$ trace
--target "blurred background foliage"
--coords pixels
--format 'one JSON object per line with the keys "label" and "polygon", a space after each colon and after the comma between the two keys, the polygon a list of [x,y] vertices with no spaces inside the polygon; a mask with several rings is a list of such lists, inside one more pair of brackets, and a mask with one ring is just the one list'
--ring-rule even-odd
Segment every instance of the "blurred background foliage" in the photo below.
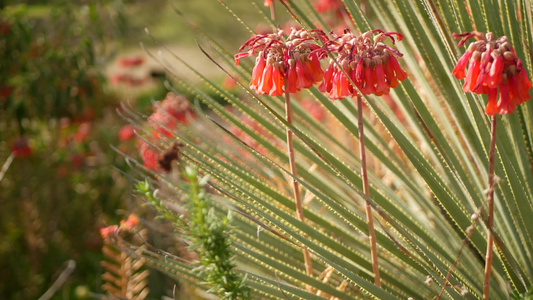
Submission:
{"label": "blurred background foliage", "polygon": [[[166,0],[159,0],[148,3],[132,0],[69,1],[55,0],[50,1],[0,1],[0,299],[37,299],[46,292],[67,266],[69,259],[76,262],[75,270],[62,287],[52,294],[54,299],[74,299],[87,297],[90,293],[101,293],[100,267],[102,242],[98,228],[115,223],[131,209],[131,188],[126,179],[114,168],[123,169],[125,162],[109,145],[114,145],[135,156],[135,143],[118,134],[126,123],[116,112],[121,101],[127,101],[142,111],[151,112],[152,101],[162,99],[167,92],[162,83],[163,73],[156,63],[147,62],[138,43],[149,38],[144,33],[144,27],[148,27],[163,42],[191,48],[194,40],[188,30],[181,30],[184,24]],[[180,1],[179,6],[193,13],[189,16],[201,25],[208,24],[227,39],[243,34],[235,20],[226,15],[218,19],[217,7],[205,5],[206,1]],[[122,58],[128,56],[141,57],[141,64],[131,66]],[[156,285],[152,288],[153,295],[161,295]],[[206,9],[213,18],[202,18]]]}

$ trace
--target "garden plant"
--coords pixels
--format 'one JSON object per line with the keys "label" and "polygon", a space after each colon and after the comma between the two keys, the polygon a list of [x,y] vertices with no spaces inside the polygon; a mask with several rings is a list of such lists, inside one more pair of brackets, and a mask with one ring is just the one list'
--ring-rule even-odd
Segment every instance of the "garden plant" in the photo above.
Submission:
{"label": "garden plant", "polygon": [[[231,48],[223,47],[207,28],[198,27],[176,3],[177,18],[183,18],[197,35],[198,52],[228,79],[221,84],[195,69],[191,60],[160,45],[160,52],[146,51],[167,69],[169,93],[162,102],[154,102],[154,113],[148,117],[126,103],[119,112],[135,127],[141,159],[123,154],[131,169],[124,174],[136,184],[139,201],[153,207],[172,229],[157,233],[174,238],[173,248],[124,240],[123,225],[105,229],[105,239],[116,241],[115,248],[167,274],[189,290],[206,291],[225,299],[261,298],[340,299],[519,299],[531,297],[533,281],[533,105],[531,101],[533,3],[527,0],[513,1],[480,0],[326,1],[319,0],[247,1],[250,10],[262,15],[263,27],[240,18],[232,9],[236,1],[212,1],[250,32]],[[201,82],[179,76],[174,61],[191,70]],[[140,224],[154,224],[152,219],[143,219]]]}

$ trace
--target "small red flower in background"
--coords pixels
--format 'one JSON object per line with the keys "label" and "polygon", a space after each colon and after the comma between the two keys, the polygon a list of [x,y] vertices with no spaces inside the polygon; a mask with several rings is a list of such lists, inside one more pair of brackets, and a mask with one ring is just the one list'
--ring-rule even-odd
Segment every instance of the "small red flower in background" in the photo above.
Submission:
{"label": "small red flower in background", "polygon": [[145,142],[141,140],[139,140],[139,147],[138,145],[139,152],[143,160],[143,166],[150,170],[156,171],[160,170],[160,169],[157,162],[158,155],[157,151],[153,149],[150,145]]}
{"label": "small red flower in background", "polygon": [[236,88],[237,84],[237,82],[232,78],[228,76],[226,77],[225,77],[222,83],[223,88],[226,90],[233,90]]}
{"label": "small red flower in background", "polygon": [[121,220],[120,223],[120,228],[126,230],[130,230],[139,223],[139,218],[134,214],[130,214],[127,220]]}
{"label": "small red flower in background", "polygon": [[[462,47],[469,38],[475,37],[478,41],[471,43],[465,53],[459,60],[452,73],[458,79],[466,78],[463,88],[464,92],[472,92],[478,94],[488,94],[488,102],[485,111],[487,115],[504,114],[513,113],[517,105],[525,102],[530,99],[529,90],[533,86],[521,61],[517,56],[513,48],[509,43],[507,37],[503,36],[493,41],[493,33],[488,33],[484,36],[481,32],[469,32],[461,34],[454,34],[454,38],[462,38],[458,45]],[[465,74],[465,68],[468,63],[468,70]]]}
{"label": "small red flower in background", "polygon": [[11,24],[8,23],[4,21],[0,21],[0,36],[3,35],[8,35],[10,33],[11,29]]}
{"label": "small red flower in background", "polygon": [[167,137],[171,137],[172,135],[171,131],[175,128],[177,124],[177,120],[171,115],[161,110],[157,110],[157,111],[153,113],[150,117],[150,122],[154,128],[152,132],[152,136],[156,138],[160,137],[160,133],[161,134]]}
{"label": "small red flower in background", "polygon": [[72,122],[74,123],[78,123],[89,122],[94,120],[95,116],[94,110],[90,108],[88,108],[84,110],[81,115],[78,115],[73,118]]}
{"label": "small red flower in background", "polygon": [[179,122],[184,125],[187,125],[189,121],[188,117],[193,118],[195,117],[194,113],[187,99],[183,96],[169,92],[163,101],[156,103],[156,110],[150,117],[150,123],[154,126],[155,130],[152,133],[154,137],[158,138],[160,133],[168,137],[172,135],[169,130],[174,130]]}
{"label": "small red flower in background", "polygon": [[115,75],[111,75],[109,79],[111,84],[114,85],[122,84],[133,87],[141,86],[146,83],[147,83],[148,79],[146,78],[138,78],[133,76],[129,74],[113,74]]}
{"label": "small red flower in background", "polygon": [[0,85],[0,100],[4,100],[8,99],[11,94],[13,90],[13,87],[9,86],[1,87]]}
{"label": "small red flower in background", "polygon": [[341,0],[317,0],[317,1],[313,6],[316,11],[320,13],[330,11],[338,11],[342,8],[342,4]]}
{"label": "small red flower in background", "polygon": [[121,67],[133,67],[138,66],[143,64],[145,60],[142,56],[131,56],[133,57],[128,57],[119,59],[118,61],[118,65]]}
{"label": "small red flower in background", "polygon": [[78,154],[77,153],[72,155],[71,160],[73,170],[80,170],[84,163],[85,163],[85,159],[86,157],[84,155]]}
{"label": "small red flower in background", "polygon": [[100,230],[100,234],[103,239],[107,238],[108,237],[118,231],[119,227],[118,225],[112,225],[110,226],[101,228]]}
{"label": "small red flower in background", "polygon": [[119,230],[130,231],[139,223],[139,219],[136,215],[132,214],[126,219],[128,220],[121,220],[120,222],[120,226],[116,225],[113,225],[105,227],[100,228],[100,234],[103,239],[105,239],[118,232]]}
{"label": "small red flower in background", "polygon": [[118,135],[119,140],[123,142],[128,141],[134,138],[135,134],[134,129],[136,128],[132,125],[129,125],[129,124],[122,127],[119,132]]}
{"label": "small red flower in background", "polygon": [[83,142],[88,140],[90,136],[90,134],[92,130],[92,124],[88,122],[85,122],[80,124],[78,130],[74,135],[74,137],[73,137],[76,142]]}
{"label": "small red flower in background", "polygon": [[[358,36],[348,31],[341,35],[335,36],[333,40],[329,42],[326,47],[330,51],[339,55],[333,60],[331,60],[329,66],[325,72],[323,81],[319,88],[320,91],[329,93],[329,99],[339,99],[350,96],[358,96],[358,92],[351,84],[349,78],[344,74],[346,73],[363,95],[374,94],[378,96],[389,94],[390,88],[395,88],[403,80],[407,79],[407,74],[401,68],[396,58],[403,55],[396,50],[382,42],[389,37],[395,44],[395,35],[399,41],[403,38],[402,34],[394,32],[384,32],[378,29],[364,33]],[[372,40],[371,36],[376,33],[378,34]],[[320,55],[325,57],[325,49]]]}
{"label": "small red flower in background", "polygon": [[314,119],[318,121],[322,121],[324,120],[326,115],[326,111],[324,107],[317,101],[312,99],[306,98],[305,98],[300,101],[302,108],[306,110]]}
{"label": "small red flower in background", "polygon": [[32,148],[30,147],[28,143],[28,139],[25,137],[17,137],[14,141],[11,150],[14,156],[18,158],[23,158],[31,156],[33,152]]}
{"label": "small red flower in background", "polygon": [[193,112],[189,102],[184,96],[176,94],[169,92],[161,103],[161,108],[174,117],[180,123],[187,125],[188,123],[187,114],[190,114],[191,117],[194,117],[194,112]]}
{"label": "small red flower in background", "polygon": [[254,36],[242,45],[239,51],[243,51],[246,48],[250,49],[246,52],[235,54],[236,65],[238,65],[240,59],[246,57],[257,54],[256,63],[252,73],[252,79],[249,86],[260,94],[268,94],[272,96],[281,96],[285,92],[295,93],[302,89],[311,87],[313,84],[321,81],[324,74],[316,51],[321,48],[313,42],[315,38],[323,41],[327,41],[326,35],[320,30],[311,30],[312,37],[303,29],[298,30],[293,28],[290,35],[284,40],[285,33],[281,30],[277,33]]}
{"label": "small red flower in background", "polygon": [[112,85],[117,85],[121,83],[127,82],[128,78],[128,75],[124,74],[114,74],[110,76],[109,80]]}

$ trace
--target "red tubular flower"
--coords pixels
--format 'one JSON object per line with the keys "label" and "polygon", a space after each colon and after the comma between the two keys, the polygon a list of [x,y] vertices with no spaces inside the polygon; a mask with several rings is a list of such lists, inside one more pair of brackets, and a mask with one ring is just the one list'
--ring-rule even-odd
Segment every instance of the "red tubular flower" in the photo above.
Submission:
{"label": "red tubular flower", "polygon": [[407,73],[402,69],[394,55],[389,55],[388,57],[390,60],[390,65],[392,69],[393,71],[394,69],[395,75],[397,80],[402,81],[406,79],[407,77]]}
{"label": "red tubular flower", "polygon": [[464,78],[465,76],[465,71],[466,65],[472,54],[472,52],[467,51],[459,60],[457,64],[452,73],[452,75],[454,75],[458,78]]}
{"label": "red tubular flower", "polygon": [[497,112],[498,111],[497,106],[497,102],[498,92],[497,88],[493,88],[489,90],[488,95],[488,101],[486,109],[486,113],[489,115],[495,115]]}
{"label": "red tubular flower", "polygon": [[112,225],[110,226],[101,228],[100,231],[101,237],[104,239],[118,231],[119,228],[118,225]]}
{"label": "red tubular flower", "polygon": [[517,57],[514,50],[505,36],[493,40],[493,34],[488,32],[485,36],[481,33],[477,32],[470,32],[462,34],[454,34],[454,38],[462,38],[458,45],[463,45],[469,38],[474,37],[479,40],[470,44],[466,53],[461,57],[452,73],[457,79],[461,79],[465,78],[465,70],[467,61],[470,60],[463,89],[466,92],[473,92],[477,94],[488,94],[488,102],[485,111],[487,115],[504,114],[509,114],[514,112],[517,105],[525,102],[530,99],[529,91],[532,86],[526,71],[523,67],[521,60]]}
{"label": "red tubular flower", "polygon": [[[266,65],[266,62],[262,56],[262,52],[261,52],[256,59],[256,64],[253,70],[252,75],[252,80],[250,83],[250,88],[258,90],[259,87],[261,82],[262,76],[263,73]],[[238,60],[236,59],[237,64],[238,64]]]}
{"label": "red tubular flower", "polygon": [[356,94],[356,93],[350,83],[349,79],[344,75],[342,71],[339,71],[334,73],[332,83],[332,87],[331,91],[329,91],[331,100],[332,99],[340,99]]}
{"label": "red tubular flower", "polygon": [[330,67],[327,68],[324,74],[323,80],[319,87],[319,91],[324,93],[332,90],[332,82],[334,71],[333,61],[330,62]]}
{"label": "red tubular flower", "polygon": [[272,81],[273,84],[271,89],[270,90],[269,95],[272,96],[282,96],[284,91],[284,79],[281,68],[278,63],[273,66]]}
{"label": "red tubular flower", "polygon": [[321,81],[324,75],[319,59],[315,51],[321,48],[314,43],[314,39],[319,39],[326,41],[327,39],[322,31],[316,30],[311,31],[312,37],[304,29],[297,30],[293,28],[289,36],[285,38],[285,34],[281,29],[278,33],[254,36],[242,45],[239,51],[249,48],[247,52],[239,53],[235,55],[236,64],[238,64],[240,59],[253,55],[258,55],[252,74],[252,79],[249,86],[260,94],[268,94],[272,96],[280,96],[285,92],[294,93],[306,88],[310,87],[314,84]]}
{"label": "red tubular flower", "polygon": [[258,89],[256,90],[261,94],[265,94],[269,93],[272,88],[273,84],[272,80],[273,66],[268,64],[265,68],[261,77],[261,82]]}
{"label": "red tubular flower", "polygon": [[[375,30],[356,36],[350,32],[346,32],[342,35],[337,36],[327,44],[327,48],[330,52],[339,53],[334,62],[332,59],[327,70],[322,83],[319,88],[321,92],[329,92],[329,99],[338,99],[350,96],[358,96],[357,88],[361,94],[365,95],[374,94],[378,96],[389,94],[391,86],[393,88],[397,86],[399,82],[406,79],[407,75],[401,68],[395,56],[403,56],[399,52],[383,43],[383,39],[390,38],[395,43],[394,35],[400,40],[404,36],[395,32],[390,32],[386,33],[381,30]],[[347,75],[355,85],[357,89],[352,86]],[[371,36],[376,33],[378,34],[372,41]],[[325,49],[322,54],[324,56]],[[338,67],[342,65],[342,69]]]}
{"label": "red tubular flower", "polygon": [[374,79],[376,80],[376,96],[380,96],[384,94],[389,94],[390,87],[391,86],[387,85],[383,66],[381,62],[381,61],[377,62],[376,61],[376,66],[374,70],[375,75]]}
{"label": "red tubular flower", "polygon": [[[466,92],[472,92],[474,88],[478,78],[480,69],[479,67],[480,65],[480,59],[473,58],[470,62],[466,80],[463,86],[463,90]],[[461,78],[456,75],[457,79]],[[477,56],[481,56],[479,55],[474,55]]]}

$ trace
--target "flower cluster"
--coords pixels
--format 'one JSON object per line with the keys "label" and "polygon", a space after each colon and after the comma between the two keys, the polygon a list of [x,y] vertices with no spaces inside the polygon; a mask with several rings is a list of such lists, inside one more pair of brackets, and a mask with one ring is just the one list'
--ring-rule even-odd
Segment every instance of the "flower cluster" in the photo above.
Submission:
{"label": "flower cluster", "polygon": [[112,225],[107,227],[100,228],[100,234],[103,239],[110,237],[116,233],[121,229],[126,231],[130,231],[139,223],[139,219],[136,215],[132,214],[126,219],[128,220],[121,220],[120,222],[120,226],[116,225]]}
{"label": "flower cluster", "polygon": [[260,94],[268,94],[272,96],[281,96],[285,92],[294,93],[302,89],[311,87],[313,84],[321,81],[324,75],[317,52],[321,48],[313,42],[316,40],[328,41],[326,36],[321,30],[314,30],[310,32],[311,36],[304,29],[297,30],[293,28],[289,36],[284,40],[285,33],[281,30],[277,33],[265,35],[258,35],[253,37],[243,44],[239,50],[242,51],[248,47],[248,52],[239,53],[234,56],[238,65],[240,59],[249,56],[257,54],[256,62],[252,75],[252,79],[249,86]]}
{"label": "flower cluster", "polygon": [[148,78],[145,76],[141,76],[135,74],[135,70],[139,70],[138,67],[142,66],[145,61],[144,57],[140,56],[132,56],[128,57],[122,58],[117,61],[117,66],[124,71],[119,74],[112,74],[109,78],[110,83],[113,85],[124,84],[133,87],[140,86],[148,82]]}
{"label": "flower cluster", "polygon": [[[154,128],[151,133],[153,140],[164,136],[168,137],[172,137],[172,132],[180,124],[187,125],[191,119],[195,119],[195,115],[187,99],[183,96],[169,92],[163,101],[157,102],[155,111],[150,117],[148,123]],[[144,165],[148,170],[158,171],[162,170],[159,160],[162,154],[157,151],[148,143],[143,140],[137,140],[137,148],[143,160]],[[119,136],[124,141],[132,138],[134,134],[133,127],[124,127]]]}
{"label": "flower cluster", "polygon": [[[394,35],[399,41],[403,38],[402,34],[394,32],[384,32],[378,29],[364,33],[358,36],[346,30],[344,34],[336,36],[332,41],[328,42],[327,49],[332,52],[338,54],[335,60],[331,60],[329,65],[325,72],[323,81],[319,88],[320,91],[329,93],[330,99],[339,99],[350,96],[358,96],[358,93],[351,83],[350,80],[354,83],[359,91],[364,95],[374,94],[378,96],[389,94],[390,88],[394,88],[403,80],[407,79],[407,74],[401,68],[396,58],[403,56],[399,51],[383,43],[385,39],[390,38],[394,45],[395,41]],[[372,34],[378,34],[371,40]]]}
{"label": "flower cluster", "polygon": [[[454,34],[454,38],[462,38],[458,45],[461,46],[470,38],[475,37],[478,41],[471,43],[465,53],[459,60],[452,73],[458,79],[466,78],[463,88],[464,92],[473,92],[477,94],[488,94],[488,102],[485,112],[489,115],[513,113],[517,105],[529,100],[530,96],[528,92],[532,85],[524,68],[520,59],[517,57],[513,48],[509,43],[507,37],[503,36],[494,41],[492,33],[483,34],[479,32],[468,32],[461,34]],[[468,62],[468,72],[464,72]]]}
{"label": "flower cluster", "polygon": [[160,133],[170,138],[171,134],[168,130],[174,130],[178,123],[186,125],[188,124],[188,120],[187,116],[194,117],[194,114],[187,99],[183,96],[169,92],[163,101],[157,103],[155,112],[150,116],[150,120],[155,129],[152,133],[153,136],[157,138]]}

